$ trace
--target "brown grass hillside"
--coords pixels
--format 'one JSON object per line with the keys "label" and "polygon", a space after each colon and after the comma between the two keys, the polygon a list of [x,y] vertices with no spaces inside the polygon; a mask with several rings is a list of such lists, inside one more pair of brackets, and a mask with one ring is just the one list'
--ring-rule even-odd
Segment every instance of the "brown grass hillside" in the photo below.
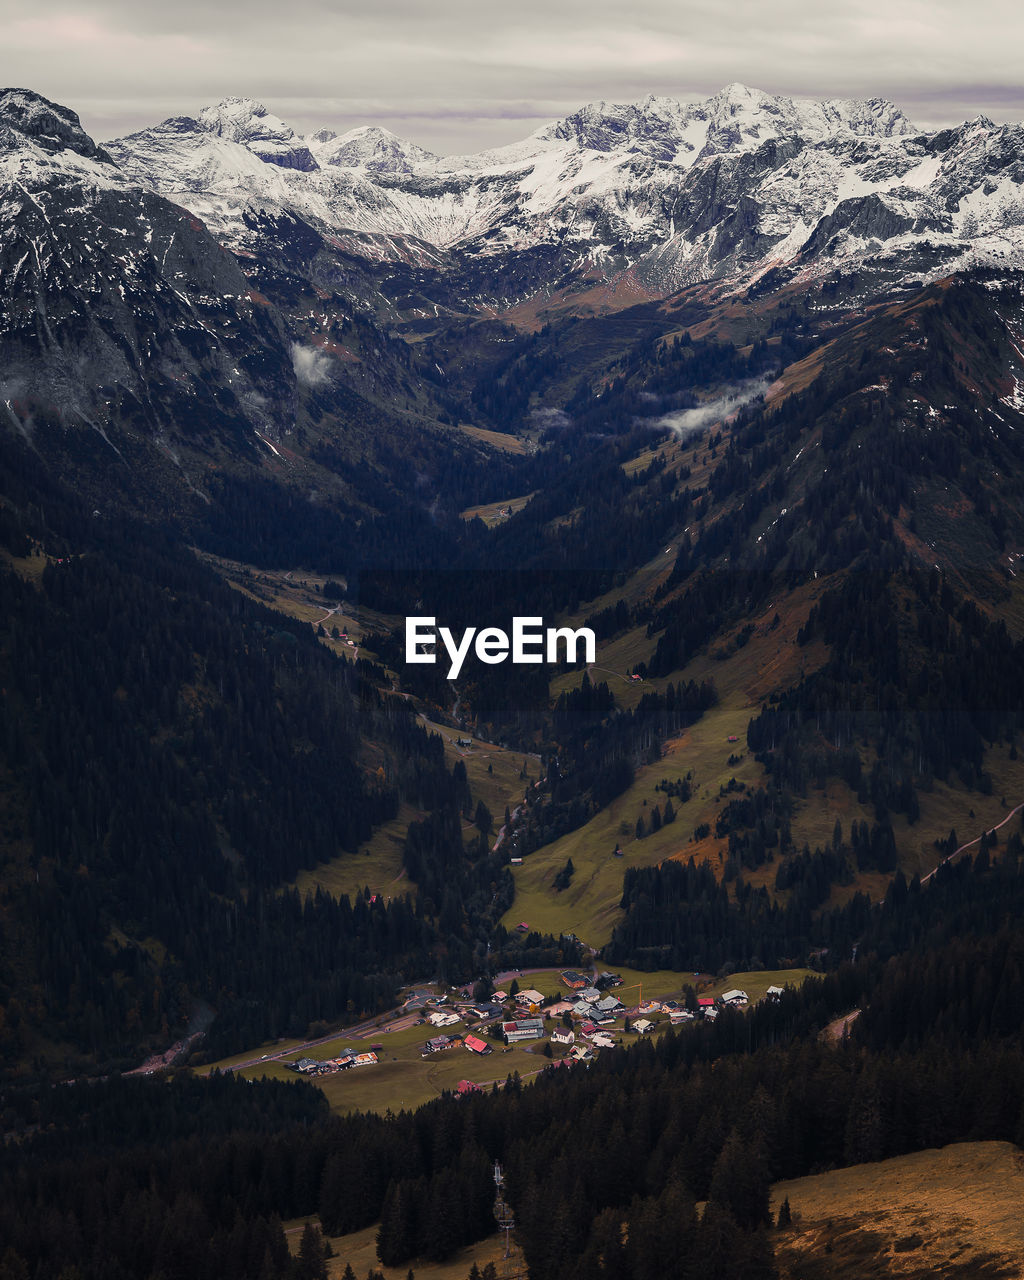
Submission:
{"label": "brown grass hillside", "polygon": [[793,1227],[773,1233],[780,1280],[868,1280],[894,1276],[906,1280],[999,1280],[1024,1276],[1024,1152],[1004,1141],[960,1144],[776,1184],[772,1196],[773,1213],[787,1197],[793,1214]]}

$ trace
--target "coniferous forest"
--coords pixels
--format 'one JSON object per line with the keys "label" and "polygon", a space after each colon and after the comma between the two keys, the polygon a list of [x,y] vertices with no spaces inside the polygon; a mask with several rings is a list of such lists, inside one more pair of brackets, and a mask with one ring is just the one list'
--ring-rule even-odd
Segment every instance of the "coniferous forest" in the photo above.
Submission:
{"label": "coniferous forest", "polygon": [[[428,1269],[495,1235],[493,1165],[500,1164],[529,1280],[818,1280],[780,1271],[779,1246],[793,1219],[771,1209],[772,1184],[966,1141],[1024,1142],[1024,601],[1024,456],[1019,275],[922,242],[913,273],[886,259],[826,270],[813,255],[847,227],[822,223],[794,257],[738,285],[721,264],[767,251],[756,200],[729,196],[729,183],[799,161],[808,141],[770,138],[736,159],[731,131],[696,188],[660,196],[668,225],[698,227],[708,276],[642,274],[601,216],[585,216],[622,278],[579,272],[571,217],[519,256],[325,228],[270,203],[245,206],[243,252],[155,192],[78,200],[81,166],[115,164],[61,107],[0,94],[0,162],[37,148],[39,193],[3,180],[0,272],[0,1280],[353,1280],[327,1239],[370,1231],[380,1267]],[[458,1060],[488,1080],[457,1093],[440,1069],[418,1107],[405,1096],[397,1056],[359,1068],[400,1083],[365,1108],[264,1062],[347,1034],[371,1041],[394,1010],[417,1038],[429,990],[438,1007],[471,993],[485,1038]],[[572,1053],[531,1043],[531,1073],[502,1065],[522,1027],[505,1019],[522,985],[528,1009],[592,982],[611,992],[618,967],[676,992],[650,1037],[632,1025],[649,1007],[631,995],[606,1046],[583,1052],[592,1010],[564,1005],[557,1026],[577,1036]],[[554,627],[566,647],[513,664],[477,645],[455,677],[406,649],[411,616],[469,635],[525,618]],[[100,210],[147,263],[127,301],[120,254],[73,231],[78,213]],[[761,1000],[723,1005],[725,984],[738,975],[800,974]],[[879,241],[875,195],[847,213],[862,245]],[[574,121],[602,156],[632,133]],[[1019,132],[986,151],[986,163],[1019,167]],[[63,211],[48,186],[67,148],[74,156]],[[953,145],[946,135],[920,136],[915,165]],[[319,168],[298,140],[287,183]],[[162,127],[173,143],[206,127],[179,116]],[[948,236],[961,209],[951,187],[936,225]],[[652,175],[665,158],[644,152],[629,171]],[[507,1012],[484,1008],[501,976]],[[413,169],[374,178],[397,192]],[[592,630],[596,655],[571,639]]]}

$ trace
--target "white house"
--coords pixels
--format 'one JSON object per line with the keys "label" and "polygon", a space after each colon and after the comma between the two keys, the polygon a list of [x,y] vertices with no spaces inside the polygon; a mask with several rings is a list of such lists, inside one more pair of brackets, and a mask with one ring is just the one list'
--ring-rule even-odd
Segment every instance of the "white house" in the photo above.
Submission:
{"label": "white house", "polygon": [[575,1034],[572,1029],[557,1027],[552,1032],[550,1039],[554,1044],[567,1045],[572,1045],[575,1041]]}
{"label": "white house", "polygon": [[654,1023],[646,1019],[638,1019],[633,1024],[634,1031],[641,1035],[645,1035],[651,1032],[654,1027]]}
{"label": "white house", "polygon": [[734,989],[723,993],[721,998],[723,1003],[733,1005],[746,1005],[748,1002],[747,994],[743,991],[738,989]]}

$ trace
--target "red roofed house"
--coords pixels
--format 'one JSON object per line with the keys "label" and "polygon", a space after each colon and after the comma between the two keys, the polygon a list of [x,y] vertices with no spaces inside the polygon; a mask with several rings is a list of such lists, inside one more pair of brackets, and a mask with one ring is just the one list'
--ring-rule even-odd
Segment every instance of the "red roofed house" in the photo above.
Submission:
{"label": "red roofed house", "polygon": [[492,1053],[493,1047],[478,1037],[471,1035],[466,1035],[464,1039],[465,1047],[475,1053],[482,1055]]}

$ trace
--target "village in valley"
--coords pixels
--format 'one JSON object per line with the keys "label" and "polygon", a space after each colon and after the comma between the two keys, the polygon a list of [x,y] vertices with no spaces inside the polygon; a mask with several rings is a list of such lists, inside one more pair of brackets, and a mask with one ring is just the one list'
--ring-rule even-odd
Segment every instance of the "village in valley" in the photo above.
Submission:
{"label": "village in valley", "polygon": [[[354,1031],[363,1038],[382,1038],[368,1048],[342,1047],[327,1039],[316,1046],[326,1057],[292,1047],[260,1059],[262,1065],[272,1057],[283,1069],[309,1077],[333,1076],[360,1067],[373,1067],[388,1059],[391,1049],[399,1045],[428,1064],[470,1054],[480,1065],[462,1068],[463,1077],[449,1084],[455,1094],[472,1093],[506,1079],[500,1055],[520,1048],[540,1059],[530,1073],[550,1067],[592,1062],[602,1051],[669,1028],[717,1019],[723,1008],[744,1009],[754,1001],[737,985],[715,994],[710,988],[724,985],[707,974],[697,974],[676,997],[643,998],[643,980],[628,988],[619,972],[537,971],[522,981],[534,980],[546,990],[520,985],[516,974],[502,974],[503,986],[487,992],[490,982],[447,990],[414,988],[397,1010]],[[765,990],[762,979],[760,999],[779,999],[785,988],[772,982]],[[254,1062],[238,1063],[234,1069],[252,1069]]]}

